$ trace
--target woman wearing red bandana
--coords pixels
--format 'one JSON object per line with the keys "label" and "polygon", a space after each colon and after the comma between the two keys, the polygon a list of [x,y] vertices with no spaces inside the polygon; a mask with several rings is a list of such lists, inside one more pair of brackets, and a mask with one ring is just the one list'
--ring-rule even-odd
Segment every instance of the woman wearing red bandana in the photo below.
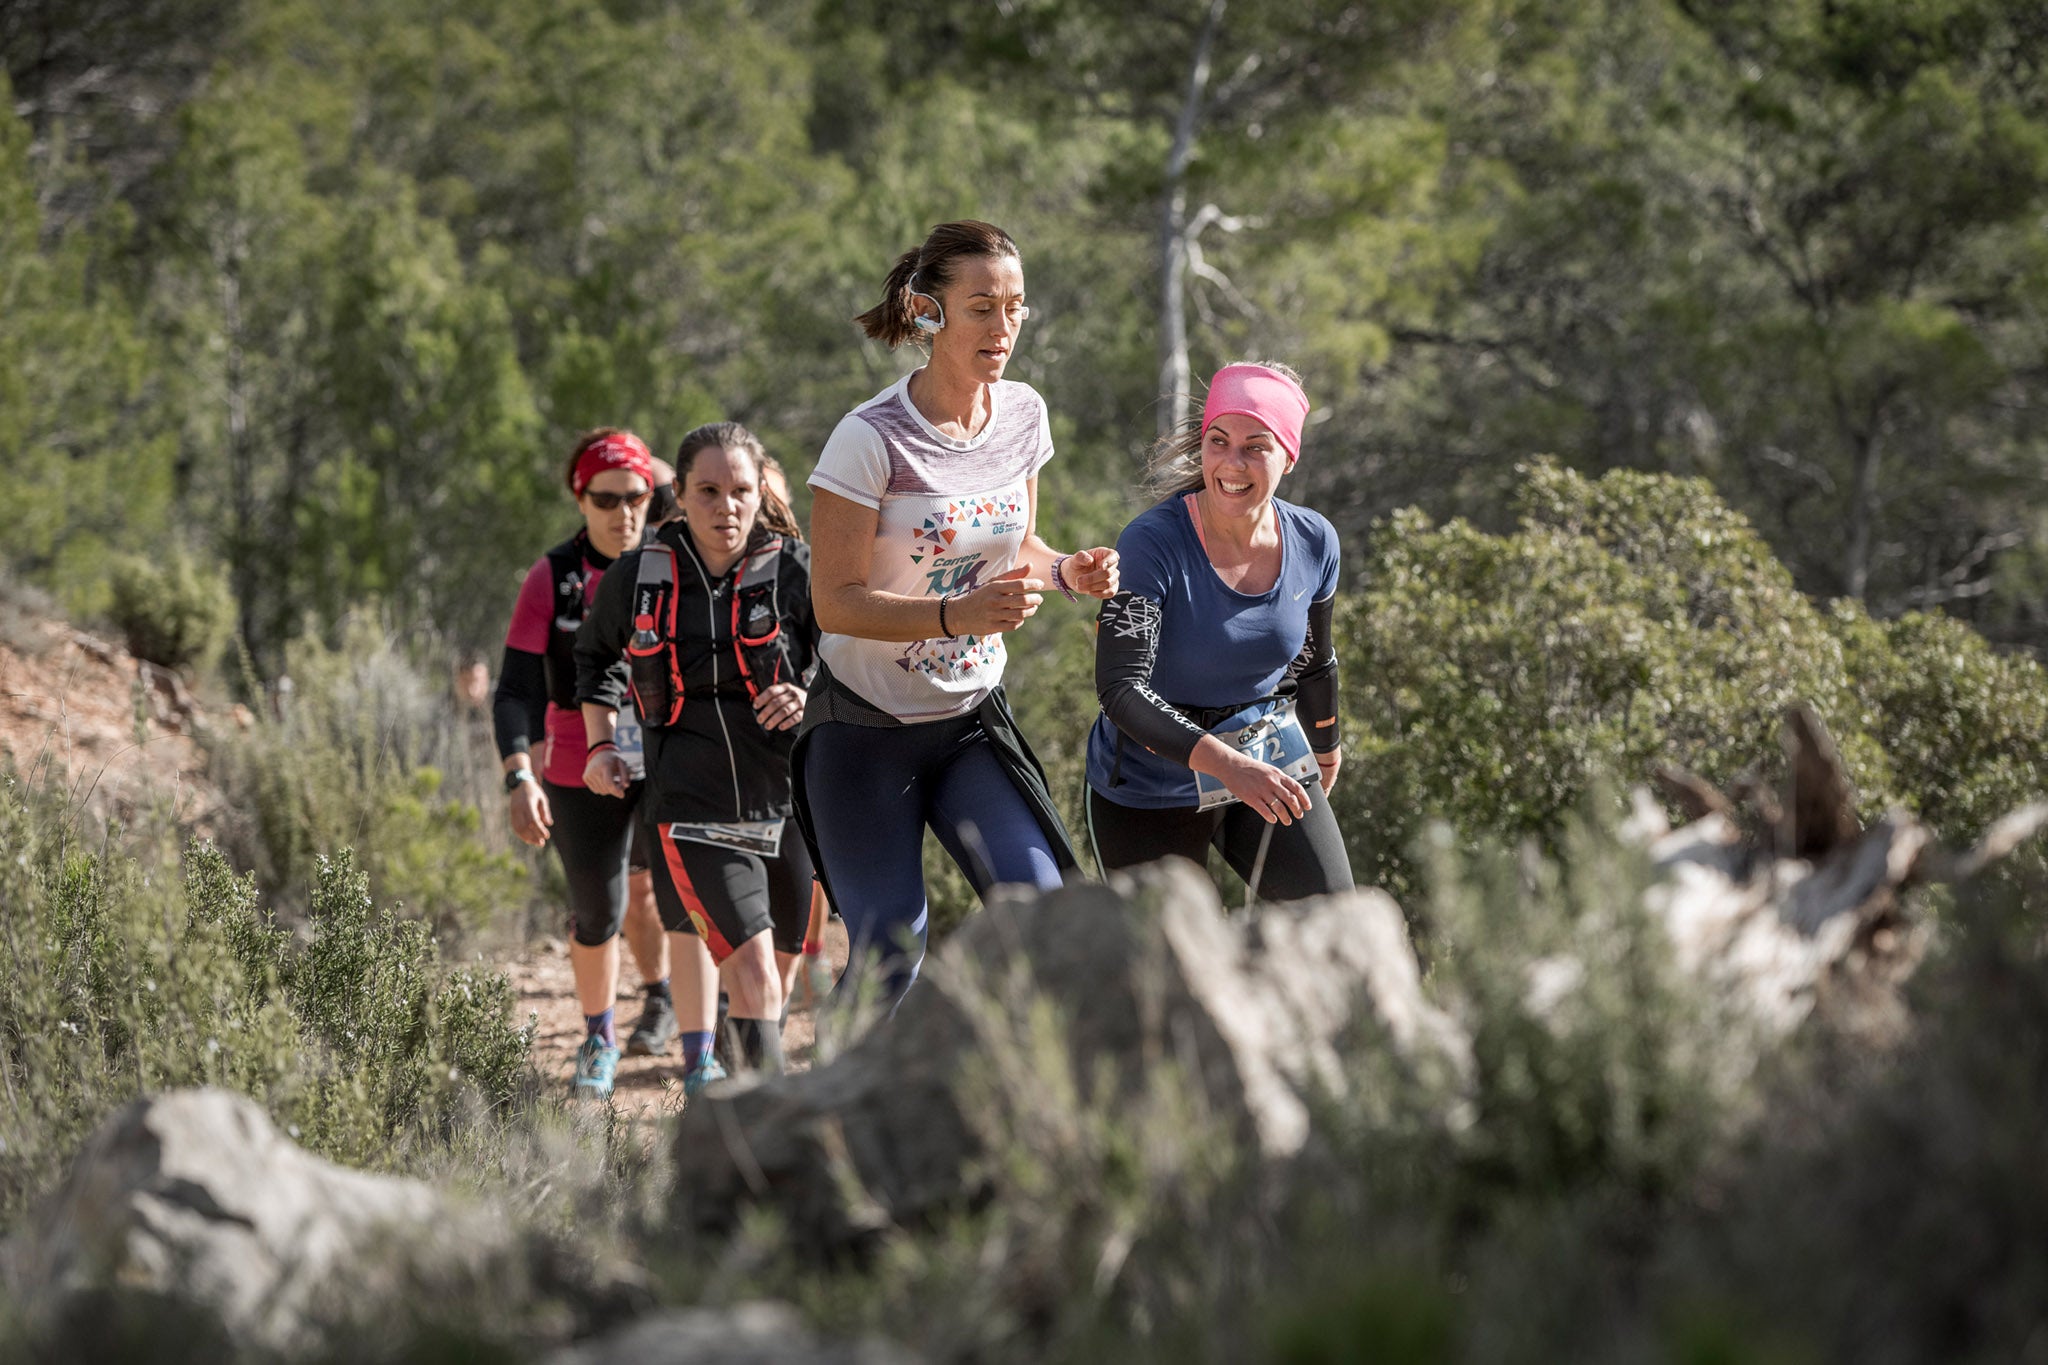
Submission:
{"label": "woman wearing red bandana", "polygon": [[[619,977],[618,940],[622,926],[646,985],[646,1003],[626,1045],[629,1051],[655,1056],[665,1051],[678,1029],[670,988],[667,944],[656,909],[636,809],[640,787],[637,781],[622,799],[589,791],[584,784],[586,733],[574,693],[573,638],[604,573],[618,556],[640,544],[657,472],[647,447],[630,432],[606,428],[585,435],[572,451],[563,478],[585,522],[582,529],[535,562],[522,585],[509,631],[493,711],[513,833],[529,845],[552,844],[562,861],[571,901],[571,961],[588,1035],[577,1056],[574,1091],[596,1098],[610,1093],[619,1052],[612,1010]],[[709,959],[677,962],[687,982],[710,980]]]}
{"label": "woman wearing red bandana", "polygon": [[1276,497],[1277,486],[1300,458],[1302,428],[1310,406],[1296,374],[1281,365],[1228,365],[1213,378],[1200,424],[1161,444],[1151,485],[1164,496],[1120,535],[1121,590],[1103,607],[1097,639],[1096,679],[1102,710],[1088,742],[1089,826],[1103,871],[1179,854],[1201,864],[1212,846],[1268,900],[1295,899],[1351,887],[1349,862],[1326,796],[1342,765],[1337,722],[1337,664],[1330,627],[1340,558],[1336,532],[1322,515]]}

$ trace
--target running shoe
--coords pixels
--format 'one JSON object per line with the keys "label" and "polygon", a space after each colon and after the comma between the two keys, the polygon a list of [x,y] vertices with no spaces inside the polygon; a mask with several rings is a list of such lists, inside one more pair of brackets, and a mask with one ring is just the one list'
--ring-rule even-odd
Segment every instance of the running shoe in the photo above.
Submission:
{"label": "running shoe", "polygon": [[577,1098],[607,1099],[614,1090],[614,1079],[619,1057],[619,1049],[605,1044],[599,1035],[591,1034],[577,1051],[572,1093]]}
{"label": "running shoe", "polygon": [[707,1058],[702,1062],[688,1070],[683,1077],[682,1084],[685,1097],[694,1097],[713,1082],[726,1079],[728,1075],[726,1068],[715,1058]]}
{"label": "running shoe", "polygon": [[643,1010],[628,1036],[624,1049],[627,1056],[662,1056],[677,1035],[679,1026],[671,998],[663,995],[647,995]]}

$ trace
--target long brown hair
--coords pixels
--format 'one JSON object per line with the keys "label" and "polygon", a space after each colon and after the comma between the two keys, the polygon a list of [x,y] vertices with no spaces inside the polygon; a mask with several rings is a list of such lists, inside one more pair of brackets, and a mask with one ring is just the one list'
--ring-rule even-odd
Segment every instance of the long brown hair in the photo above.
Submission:
{"label": "long brown hair", "polygon": [[977,220],[963,220],[935,225],[922,245],[899,256],[886,278],[881,302],[854,318],[868,337],[882,342],[892,349],[911,341],[922,341],[926,335],[914,325],[913,293],[935,297],[954,281],[954,261],[975,257],[1022,258],[1015,241],[1002,228]]}
{"label": "long brown hair", "polygon": [[[1205,430],[1201,414],[1182,420],[1174,431],[1158,439],[1151,448],[1141,490],[1147,501],[1157,501],[1173,495],[1199,490],[1203,486],[1202,443]],[[1275,371],[1298,384],[1303,383],[1298,372],[1283,363],[1267,360],[1242,360],[1229,363],[1255,365]]]}
{"label": "long brown hair", "polygon": [[760,497],[760,509],[748,543],[750,549],[766,540],[770,534],[802,540],[803,534],[788,503],[770,487],[765,475],[769,459],[760,440],[739,422],[726,421],[702,425],[688,432],[679,444],[675,461],[678,483],[686,481],[695,457],[704,450],[716,448],[743,452],[755,468]]}

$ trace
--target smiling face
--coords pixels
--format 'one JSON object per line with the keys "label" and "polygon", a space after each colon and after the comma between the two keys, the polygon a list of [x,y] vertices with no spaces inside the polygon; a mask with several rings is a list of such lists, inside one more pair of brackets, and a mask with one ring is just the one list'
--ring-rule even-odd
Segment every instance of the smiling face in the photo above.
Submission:
{"label": "smiling face", "polygon": [[760,505],[760,489],[755,465],[745,451],[713,446],[697,452],[679,478],[679,498],[685,524],[699,552],[713,572],[722,572],[741,554],[754,527]]}
{"label": "smiling face", "polygon": [[[577,500],[593,547],[601,554],[614,558],[640,543],[649,504],[650,486],[639,474],[627,469],[606,469],[593,476]],[[600,501],[614,503],[609,509],[598,505]]]}
{"label": "smiling face", "polygon": [[1244,414],[1220,414],[1203,433],[1202,458],[1204,488],[1213,512],[1231,517],[1261,512],[1292,462],[1272,432],[1256,419]]}
{"label": "smiling face", "polygon": [[[1001,379],[1027,316],[1021,260],[1013,256],[975,256],[954,261],[952,281],[938,296],[944,307],[946,326],[931,338],[933,365],[946,371],[990,385]],[[930,305],[917,302],[920,310],[931,316]]]}

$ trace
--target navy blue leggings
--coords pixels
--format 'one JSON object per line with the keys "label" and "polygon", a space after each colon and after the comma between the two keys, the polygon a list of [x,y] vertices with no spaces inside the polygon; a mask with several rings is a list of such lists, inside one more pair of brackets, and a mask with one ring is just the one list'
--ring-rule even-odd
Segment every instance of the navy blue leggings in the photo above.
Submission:
{"label": "navy blue leggings", "polygon": [[872,949],[882,952],[889,999],[897,999],[915,977],[924,954],[928,916],[922,861],[923,833],[928,825],[980,895],[997,883],[1025,883],[1047,890],[1062,885],[1062,876],[1050,842],[1007,775],[977,716],[882,729],[837,721],[821,723],[806,739],[803,755],[805,794],[826,883],[851,937],[855,965]]}

